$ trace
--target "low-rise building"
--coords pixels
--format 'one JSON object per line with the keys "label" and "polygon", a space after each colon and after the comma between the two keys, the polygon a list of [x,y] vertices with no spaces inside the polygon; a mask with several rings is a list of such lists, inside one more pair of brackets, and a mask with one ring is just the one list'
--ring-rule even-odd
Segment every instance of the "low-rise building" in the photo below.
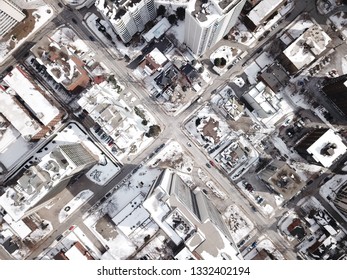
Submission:
{"label": "low-rise building", "polygon": [[54,129],[57,124],[61,121],[64,114],[63,110],[57,106],[54,102],[36,82],[30,77],[28,73],[19,66],[16,66],[4,79],[5,84],[0,87],[0,107],[3,115],[21,134],[26,140],[31,141],[38,140]]}
{"label": "low-rise building", "polygon": [[94,260],[93,256],[89,253],[89,252],[80,242],[76,241],[70,248],[65,251],[61,251],[56,254],[53,258],[55,260],[72,260],[77,261],[90,260]]}
{"label": "low-rise building", "polygon": [[269,117],[274,114],[280,110],[280,104],[281,99],[268,87],[262,82],[260,82],[257,84],[246,93],[242,96],[254,110],[255,113],[261,118],[265,118]]}
{"label": "low-rise building", "polygon": [[243,18],[244,23],[249,30],[251,31],[255,31],[276,15],[278,14],[278,9],[283,6],[287,3],[287,0],[264,0],[260,2]]}
{"label": "low-rise building", "polygon": [[315,24],[310,27],[284,50],[280,58],[283,65],[290,73],[295,73],[312,63],[316,59],[325,51],[328,45],[331,41],[331,39],[324,31],[319,25]]}
{"label": "low-rise building", "polygon": [[161,52],[156,48],[154,48],[151,52],[147,54],[142,62],[140,62],[139,67],[145,74],[150,75],[154,74],[156,71],[160,71],[162,68],[168,61],[164,54]]}
{"label": "low-rise building", "polygon": [[79,93],[89,85],[90,79],[88,74],[84,67],[84,62],[74,54],[72,49],[62,43],[58,43],[58,42],[49,37],[43,37],[31,50],[38,62],[46,68],[47,72],[55,81],[63,86],[67,91],[75,93]]}
{"label": "low-rise building", "polygon": [[281,195],[285,200],[289,200],[298,193],[305,184],[304,180],[302,180],[298,174],[285,162],[281,161],[275,159],[270,163],[262,170],[258,174],[259,178],[265,182],[269,186],[277,193]]}

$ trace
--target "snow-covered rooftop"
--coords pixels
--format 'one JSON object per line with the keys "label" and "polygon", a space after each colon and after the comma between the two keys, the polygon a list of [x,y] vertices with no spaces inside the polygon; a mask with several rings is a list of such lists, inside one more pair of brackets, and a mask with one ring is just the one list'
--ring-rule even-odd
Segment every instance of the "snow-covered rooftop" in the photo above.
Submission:
{"label": "snow-covered rooftop", "polygon": [[208,26],[214,21],[221,17],[223,14],[227,13],[238,4],[240,3],[240,0],[208,0],[206,4],[201,0],[193,0],[188,3],[187,7],[187,11],[191,13],[193,17],[195,17],[203,26]]}
{"label": "snow-covered rooftop", "polygon": [[[78,142],[86,139],[73,135],[76,139],[70,136],[67,140],[63,138],[67,136],[66,132],[75,133],[77,132],[71,124],[71,129],[66,129],[55,138],[49,149],[46,145],[47,151],[41,158],[38,163],[33,165],[23,173],[14,186],[7,188],[6,192],[0,197],[0,204],[6,211],[10,215],[13,220],[17,221],[21,219],[25,213],[44,199],[49,192],[56,187],[60,187],[63,178],[69,177],[85,168],[89,167],[97,162],[96,155],[100,155],[100,151],[89,140],[83,141],[83,144],[70,144]],[[81,165],[71,164],[77,159]],[[65,140],[72,141],[63,145]],[[39,158],[39,153],[35,155]],[[41,151],[42,155],[45,152]],[[58,138],[60,143],[58,144]],[[69,151],[72,151],[71,155]],[[73,151],[77,151],[75,154]]]}
{"label": "snow-covered rooftop", "polygon": [[40,124],[33,119],[23,107],[19,105],[11,94],[10,95],[11,89],[6,92],[0,89],[0,111],[13,126],[14,128],[18,130],[21,135],[26,139],[30,139],[30,138],[38,133],[41,129]]}
{"label": "snow-covered rooftop", "polygon": [[325,50],[331,39],[318,25],[314,25],[310,27],[298,38],[288,47],[283,51],[285,55],[293,64],[298,70],[315,60],[315,57],[321,54]]}
{"label": "snow-covered rooftop", "polygon": [[262,23],[262,21],[272,13],[276,9],[285,2],[287,1],[285,0],[263,0],[258,4],[248,13],[247,17],[257,26]]}
{"label": "snow-covered rooftop", "polygon": [[23,239],[29,235],[32,231],[22,220],[16,222],[9,216],[11,215],[6,214],[3,218],[4,220],[10,227],[13,232],[22,239]]}
{"label": "snow-covered rooftop", "polygon": [[53,119],[59,115],[59,110],[49,102],[38,87],[31,82],[23,71],[17,66],[6,76],[5,76],[4,80],[22,99],[29,107],[30,109],[35,115],[44,125],[48,125]]}
{"label": "snow-covered rooftop", "polygon": [[157,64],[162,65],[167,61],[167,58],[165,56],[159,49],[155,48],[148,54],[154,59],[154,60]]}
{"label": "snow-covered rooftop", "polygon": [[[320,138],[307,149],[307,152],[312,155],[312,156],[316,161],[321,163],[323,166],[327,168],[331,166],[335,160],[341,156],[346,153],[347,148],[343,142],[341,137],[339,135],[335,134],[333,130],[331,129],[330,129],[324,133]],[[327,145],[331,145],[330,144],[334,145],[333,152],[328,154],[329,153],[322,153],[322,150],[327,148]]]}
{"label": "snow-covered rooftop", "polygon": [[158,23],[145,34],[143,36],[146,41],[149,42],[153,39],[155,38],[157,39],[161,37],[170,27],[171,25],[166,17],[163,17]]}
{"label": "snow-covered rooftop", "polygon": [[278,104],[280,100],[276,97],[275,93],[262,82],[259,82],[256,86],[252,88],[249,92],[244,95],[245,100],[252,106],[260,117],[265,117],[272,114],[277,112],[280,109]]}

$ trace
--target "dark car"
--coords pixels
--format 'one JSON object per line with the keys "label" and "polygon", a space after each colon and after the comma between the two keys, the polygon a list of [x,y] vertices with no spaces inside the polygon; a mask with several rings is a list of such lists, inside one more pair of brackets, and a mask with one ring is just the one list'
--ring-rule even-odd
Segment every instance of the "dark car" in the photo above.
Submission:
{"label": "dark car", "polygon": [[211,165],[208,163],[206,163],[206,166],[209,168],[211,168]]}
{"label": "dark car", "polygon": [[89,39],[92,41],[95,41],[94,37],[90,36],[89,35]]}
{"label": "dark car", "polygon": [[245,187],[245,189],[249,191],[250,192],[254,192],[254,190],[253,186],[249,183],[247,183]]}
{"label": "dark car", "polygon": [[249,250],[250,250],[254,249],[257,245],[257,242],[255,241],[250,245]]}
{"label": "dark car", "polygon": [[77,21],[73,18],[71,19],[74,24],[77,24]]}
{"label": "dark car", "polygon": [[59,2],[58,1],[58,6],[61,8],[63,8],[63,4]]}
{"label": "dark car", "polygon": [[243,240],[236,246],[239,248],[245,244],[245,240]]}

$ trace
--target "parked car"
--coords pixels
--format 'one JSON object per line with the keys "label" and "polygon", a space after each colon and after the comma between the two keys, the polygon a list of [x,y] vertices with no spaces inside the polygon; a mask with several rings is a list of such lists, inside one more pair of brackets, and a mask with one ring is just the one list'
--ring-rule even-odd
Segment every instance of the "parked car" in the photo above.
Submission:
{"label": "parked car", "polygon": [[254,249],[257,245],[257,242],[255,241],[249,246],[249,250],[250,250]]}
{"label": "parked car", "polygon": [[247,183],[245,187],[245,189],[252,193],[254,192],[254,188],[253,187],[250,183]]}
{"label": "parked car", "polygon": [[264,200],[265,199],[260,196],[256,196],[258,197],[256,199],[258,204],[261,204]]}

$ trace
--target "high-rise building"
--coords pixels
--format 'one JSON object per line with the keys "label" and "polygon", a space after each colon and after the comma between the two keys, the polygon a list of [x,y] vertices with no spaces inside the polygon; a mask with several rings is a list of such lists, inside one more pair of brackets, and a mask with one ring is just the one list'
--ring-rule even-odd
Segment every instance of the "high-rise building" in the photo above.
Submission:
{"label": "high-rise building", "polygon": [[2,37],[18,23],[22,21],[26,16],[25,15],[20,8],[11,1],[9,0],[0,0],[0,38]]}
{"label": "high-rise building", "polygon": [[106,0],[97,0],[95,5],[99,11],[104,17],[112,26],[114,30],[119,36],[124,43],[129,42],[133,36],[138,32],[143,31],[146,23],[150,21],[155,19],[157,15],[154,0],[118,0],[114,1]]}
{"label": "high-rise building", "polygon": [[71,7],[72,7],[78,10],[83,8],[85,7],[89,8],[94,4],[95,0],[63,0],[63,2]]}
{"label": "high-rise building", "polygon": [[242,9],[246,1],[246,0],[194,0],[189,2],[186,9],[184,43],[197,55],[201,55],[211,48],[226,35],[235,24]]}
{"label": "high-rise building", "polygon": [[337,209],[343,214],[347,217],[347,184],[340,188],[336,194],[336,196],[334,200],[334,204]]}
{"label": "high-rise building", "polygon": [[36,212],[54,199],[69,183],[73,178],[88,170],[98,162],[96,156],[80,143],[75,143],[58,146],[49,153],[43,156],[39,162],[22,171],[14,184],[8,188],[4,194],[0,198],[0,204],[14,221],[18,221],[24,217]]}
{"label": "high-rise building", "polygon": [[346,153],[347,149],[346,145],[343,142],[342,138],[331,129],[323,128],[321,129],[315,129],[302,138],[295,147],[298,153],[303,157],[309,162],[313,164],[318,164],[328,168],[340,158],[340,157]]}
{"label": "high-rise building", "polygon": [[149,192],[143,204],[145,208],[151,215],[151,217],[158,225],[170,238],[175,247],[172,251],[176,252],[175,257],[180,251],[184,250],[189,251],[192,257],[198,259],[220,258],[229,259],[241,259],[242,257],[234,243],[230,233],[221,214],[215,206],[200,189],[192,191],[178,175],[169,169],[165,169],[160,175]]}
{"label": "high-rise building", "polygon": [[323,91],[327,96],[330,100],[341,113],[343,115],[347,116],[347,104],[346,100],[347,96],[347,75],[343,75],[336,78],[332,78],[327,80],[324,87],[322,89]]}

